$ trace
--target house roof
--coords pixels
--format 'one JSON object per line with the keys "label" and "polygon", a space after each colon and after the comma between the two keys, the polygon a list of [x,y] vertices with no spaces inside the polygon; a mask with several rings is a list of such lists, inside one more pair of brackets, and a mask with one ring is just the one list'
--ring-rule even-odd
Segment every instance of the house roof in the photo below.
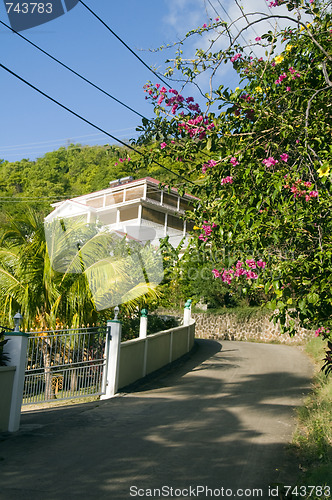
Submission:
{"label": "house roof", "polygon": [[[134,185],[145,182],[158,186],[161,182],[153,178],[148,176],[148,177],[138,179],[104,189],[83,195],[65,201],[62,201],[51,204],[52,207],[56,208],[60,206],[63,206],[66,201],[71,201],[76,203],[80,203],[86,207],[85,203],[81,203],[80,200],[84,201],[88,199],[93,198],[99,195],[106,194],[121,190],[126,188],[129,186]],[[183,197],[194,199],[199,199],[192,195],[185,193]],[[171,187],[171,191],[178,193],[178,189]],[[168,187],[167,185],[164,187]]]}
{"label": "house roof", "polygon": [[73,206],[73,207],[78,209],[77,211],[78,215],[81,213],[85,214],[86,213],[91,212],[91,213],[96,211],[96,209],[95,208],[90,206],[83,203],[81,203],[73,199],[68,199],[57,204],[55,209],[51,213],[46,216],[44,220],[47,222],[53,219],[56,214],[61,211],[68,206]]}

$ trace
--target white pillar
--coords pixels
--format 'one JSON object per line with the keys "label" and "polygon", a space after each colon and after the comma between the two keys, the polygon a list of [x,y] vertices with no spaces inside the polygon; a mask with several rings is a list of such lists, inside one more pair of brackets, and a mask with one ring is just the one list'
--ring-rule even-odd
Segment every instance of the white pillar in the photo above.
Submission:
{"label": "white pillar", "polygon": [[143,309],[141,310],[140,325],[139,338],[146,338],[147,336],[147,325],[148,319],[147,315],[148,313],[147,309]]}
{"label": "white pillar", "polygon": [[184,326],[188,326],[190,325],[191,317],[191,305],[192,301],[190,298],[186,303],[184,309],[184,315],[183,324]]}
{"label": "white pillar", "polygon": [[108,329],[110,328],[110,337],[108,349],[108,355],[106,361],[106,365],[104,369],[106,374],[105,385],[105,394],[101,396],[101,400],[112,398],[117,392],[118,386],[120,359],[121,338],[122,326],[121,321],[115,319],[107,322]]}
{"label": "white pillar", "polygon": [[8,428],[8,432],[14,432],[19,429],[24,386],[28,339],[29,335],[25,333],[17,331],[14,332],[6,333],[4,338],[9,340],[4,347],[4,352],[10,357],[9,366],[14,366],[16,367],[14,379]]}

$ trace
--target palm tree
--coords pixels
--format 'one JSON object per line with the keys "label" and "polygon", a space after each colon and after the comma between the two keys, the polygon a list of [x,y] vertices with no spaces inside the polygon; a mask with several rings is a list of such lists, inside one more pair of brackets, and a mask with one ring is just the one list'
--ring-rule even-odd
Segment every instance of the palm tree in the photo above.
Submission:
{"label": "palm tree", "polygon": [[[55,328],[57,324],[76,326],[97,322],[99,311],[125,302],[125,309],[132,310],[140,302],[142,295],[155,299],[159,296],[156,287],[160,277],[160,269],[157,264],[158,260],[155,250],[147,246],[142,247],[137,243],[128,246],[124,239],[101,229],[96,225],[88,225],[81,220],[54,221],[46,226],[42,217],[32,210],[28,210],[19,218],[14,218],[8,215],[0,237],[0,311],[5,322],[10,323],[13,315],[19,308],[24,318],[24,326],[27,330],[33,327],[46,328]],[[150,280],[157,274],[159,275],[155,281]]]}

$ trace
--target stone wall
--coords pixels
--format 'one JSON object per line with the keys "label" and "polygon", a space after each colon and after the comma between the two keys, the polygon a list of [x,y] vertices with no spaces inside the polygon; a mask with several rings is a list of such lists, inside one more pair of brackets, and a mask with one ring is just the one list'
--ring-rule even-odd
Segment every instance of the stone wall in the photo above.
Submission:
{"label": "stone wall", "polygon": [[297,334],[291,337],[287,334],[281,334],[280,326],[268,320],[271,314],[262,315],[262,311],[257,313],[254,312],[247,316],[231,313],[227,313],[220,315],[197,313],[193,313],[192,317],[196,322],[196,338],[206,338],[222,340],[233,340],[269,342],[278,342],[288,344],[296,344],[304,341],[314,336],[312,331],[300,328]]}

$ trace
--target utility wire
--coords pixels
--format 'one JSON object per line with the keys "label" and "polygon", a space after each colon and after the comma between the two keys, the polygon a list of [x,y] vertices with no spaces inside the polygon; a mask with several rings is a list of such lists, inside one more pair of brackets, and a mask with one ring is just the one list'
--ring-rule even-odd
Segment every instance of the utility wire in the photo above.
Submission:
{"label": "utility wire", "polygon": [[145,116],[140,113],[124,103],[100,87],[89,80],[53,56],[31,41],[2,21],[0,19],[0,23],[24,40],[41,52],[80,78],[89,84],[115,101],[121,105],[125,107],[137,115],[149,121]]}
{"label": "utility wire", "polygon": [[[237,6],[246,20],[249,25],[249,22],[243,8],[238,2],[238,0],[235,0],[235,2]],[[254,26],[252,26],[252,28],[255,33],[258,38],[259,36],[259,35],[256,30]]]}
{"label": "utility wire", "polygon": [[[0,67],[36,91],[59,106],[78,118],[111,138],[129,149],[135,152],[144,157],[145,157],[144,153],[127,144],[98,126],[91,122],[85,118],[64,105],[58,101],[42,91],[14,72],[2,64],[0,62]],[[167,171],[193,185],[195,185],[195,183],[186,178],[179,174],[171,170],[155,160],[151,160],[156,164]]]}
{"label": "utility wire", "polygon": [[107,30],[111,32],[113,36],[114,36],[132,53],[141,63],[161,81],[170,89],[170,85],[164,80],[150,67],[146,64],[144,60],[143,60],[121,39],[104,21],[89,7],[81,0],[79,0],[79,4],[80,3],[100,22],[105,26]]}
{"label": "utility wire", "polygon": [[[51,146],[52,144],[50,143],[62,143],[62,141],[66,141],[76,139],[86,138],[88,137],[93,138],[91,137],[96,137],[96,139],[89,139],[92,140],[98,140],[97,137],[104,135],[100,133],[96,133],[98,134],[89,134],[77,136],[63,138],[61,139],[56,139],[45,141],[38,142],[34,143],[30,143],[8,146],[0,146],[0,151],[10,150],[14,149],[15,150],[25,148],[31,149],[30,148],[35,146],[36,145],[41,145],[43,144],[47,146]],[[115,132],[133,130],[134,126],[129,128],[123,129],[119,129],[115,130]]]}
{"label": "utility wire", "polygon": [[[235,24],[233,20],[229,15],[227,11],[223,6],[219,0],[218,1],[218,2],[225,13],[238,32],[239,34],[240,32],[240,31]],[[207,0],[210,5],[215,12],[218,16],[218,17],[222,17],[218,12],[215,7],[212,3],[211,0]],[[247,46],[249,46],[250,45],[241,33],[241,38],[243,39]],[[231,34],[230,31],[229,33]],[[245,53],[245,50],[244,51]]]}

